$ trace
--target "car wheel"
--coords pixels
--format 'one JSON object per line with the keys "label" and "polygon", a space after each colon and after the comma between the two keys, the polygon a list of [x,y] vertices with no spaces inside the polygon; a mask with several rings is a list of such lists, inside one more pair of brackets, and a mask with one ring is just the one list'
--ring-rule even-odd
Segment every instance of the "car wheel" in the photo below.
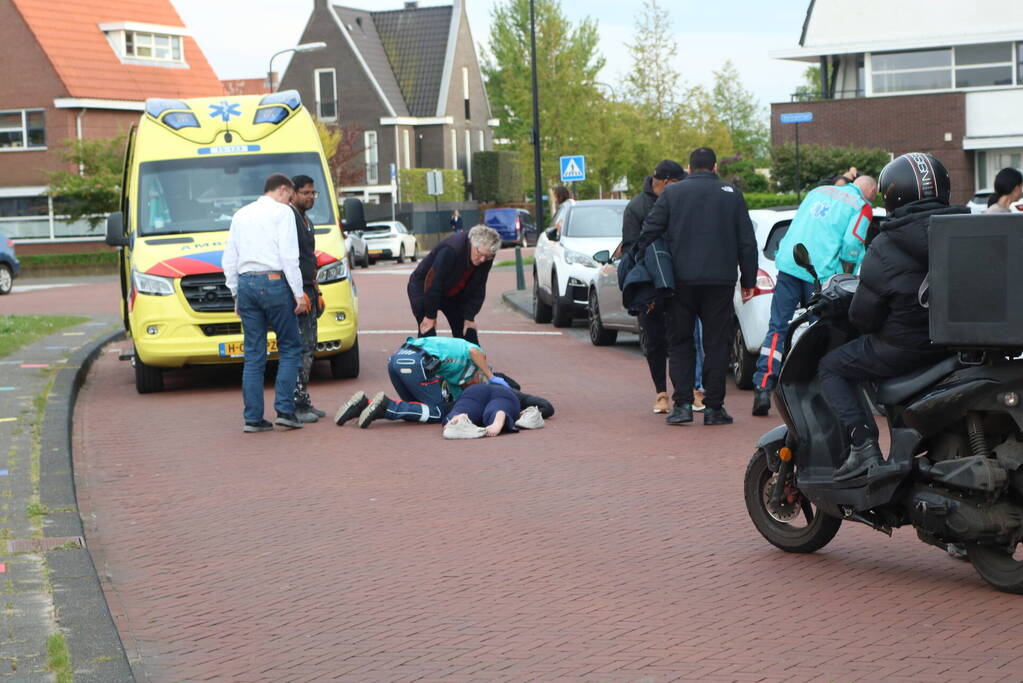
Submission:
{"label": "car wheel", "polygon": [[329,357],[332,378],[337,379],[344,379],[357,378],[360,372],[359,349],[358,338],[349,350],[333,356]]}
{"label": "car wheel", "polygon": [[573,317],[572,315],[571,304],[566,304],[559,290],[556,270],[551,276],[552,316],[552,324],[556,327],[569,327],[572,323]]}
{"label": "car wheel", "polygon": [[592,289],[589,296],[588,317],[590,342],[596,346],[604,346],[614,344],[617,339],[618,333],[616,330],[608,330],[603,327],[600,315],[599,304],[596,291]]}
{"label": "car wheel", "polygon": [[360,264],[362,268],[368,268],[370,265],[370,259],[368,251],[368,247],[364,253]]}
{"label": "car wheel", "polygon": [[414,242],[413,252],[411,257],[411,261],[414,262],[418,261],[419,257],[418,242]]}
{"label": "car wheel", "polygon": [[147,365],[136,355],[133,359],[133,364],[135,372],[136,388],[138,394],[157,393],[164,390],[163,370],[159,368]]}
{"label": "car wheel", "polygon": [[533,286],[532,290],[533,310],[533,321],[539,324],[545,324],[550,322],[552,317],[552,310],[550,306],[542,301],[540,297],[537,271],[533,269]]}
{"label": "car wheel", "polygon": [[13,280],[12,269],[6,264],[0,263],[0,295],[4,295],[10,293],[13,287]]}
{"label": "car wheel", "polygon": [[398,256],[395,263],[406,263],[406,251],[403,242],[400,247]]}
{"label": "car wheel", "polygon": [[753,378],[758,360],[758,355],[747,351],[741,328],[736,320],[734,324],[735,331],[733,338],[730,363],[732,375],[737,388],[749,390],[754,388]]}

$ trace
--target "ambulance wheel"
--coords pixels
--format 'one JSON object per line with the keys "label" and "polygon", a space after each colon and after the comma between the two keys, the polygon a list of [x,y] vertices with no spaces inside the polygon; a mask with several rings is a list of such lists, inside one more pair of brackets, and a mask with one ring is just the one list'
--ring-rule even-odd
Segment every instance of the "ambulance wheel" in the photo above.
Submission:
{"label": "ambulance wheel", "polygon": [[136,389],[139,394],[156,393],[164,390],[163,372],[161,368],[150,366],[141,361],[139,357],[135,355],[132,362],[135,370],[135,377]]}
{"label": "ambulance wheel", "polygon": [[347,351],[334,355],[329,358],[332,378],[336,379],[343,379],[358,378],[360,370],[359,351],[358,338],[352,347]]}

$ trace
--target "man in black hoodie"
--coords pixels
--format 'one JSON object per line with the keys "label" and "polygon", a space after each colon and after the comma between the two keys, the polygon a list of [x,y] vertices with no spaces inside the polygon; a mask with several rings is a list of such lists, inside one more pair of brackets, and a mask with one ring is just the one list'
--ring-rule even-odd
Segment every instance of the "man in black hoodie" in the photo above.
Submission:
{"label": "man in black hoodie", "polygon": [[893,160],[883,170],[879,179],[879,190],[883,195],[888,217],[868,249],[860,270],[860,282],[849,311],[850,320],[864,335],[828,353],[820,363],[821,392],[850,436],[850,454],[834,474],[835,481],[845,481],[866,474],[872,464],[881,462],[882,456],[875,434],[874,421],[863,408],[858,393],[858,382],[895,377],[935,363],[948,355],[947,351],[930,343],[928,311],[919,303],[919,290],[929,268],[928,233],[931,216],[970,213],[965,206],[949,206],[950,186],[949,174],[942,164],[930,154],[910,153]]}
{"label": "man in black hoodie", "polygon": [[[678,163],[670,160],[663,160],[656,167],[652,176],[647,177],[644,182],[643,191],[632,198],[623,213],[623,220],[621,253],[625,253],[637,245],[641,234],[643,223],[657,199],[668,186],[685,178],[685,171]],[[638,321],[644,335],[644,351],[657,394],[653,410],[654,413],[667,413],[670,408],[666,391],[666,366],[668,358],[667,331],[664,314],[664,305],[658,301],[650,310],[640,313]]]}

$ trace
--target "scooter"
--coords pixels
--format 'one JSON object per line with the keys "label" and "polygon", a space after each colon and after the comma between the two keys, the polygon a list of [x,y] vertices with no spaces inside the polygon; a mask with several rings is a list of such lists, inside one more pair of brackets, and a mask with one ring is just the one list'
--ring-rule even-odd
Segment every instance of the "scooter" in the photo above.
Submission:
{"label": "scooter", "polygon": [[[760,533],[772,544],[791,553],[812,553],[834,539],[843,521],[860,522],[891,536],[892,529],[911,524],[922,541],[952,551],[962,548],[980,576],[998,590],[1023,594],[1023,405],[1023,362],[996,352],[960,352],[917,372],[864,386],[861,398],[866,412],[876,405],[885,418],[890,442],[886,459],[855,479],[836,482],[832,476],[848,454],[848,435],[821,395],[818,368],[824,354],[858,335],[848,319],[848,310],[859,281],[855,275],[835,275],[823,289],[803,244],[794,247],[794,260],[814,276],[816,293],[806,311],[791,321],[786,333],[782,368],[773,394],[783,424],[762,435],[744,476],[744,493],[748,514]],[[793,342],[794,332],[807,323],[804,333]]]}

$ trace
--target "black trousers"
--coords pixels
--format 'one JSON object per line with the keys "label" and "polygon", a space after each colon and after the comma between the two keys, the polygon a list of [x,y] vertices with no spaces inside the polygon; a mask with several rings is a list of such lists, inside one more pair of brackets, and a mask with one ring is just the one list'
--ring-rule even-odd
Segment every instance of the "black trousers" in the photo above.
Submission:
{"label": "black trousers", "polygon": [[[465,330],[465,319],[462,312],[462,305],[460,301],[444,298],[437,312],[443,313],[450,326],[453,337],[464,339],[472,343],[478,344],[478,333],[476,329]],[[426,316],[424,297],[417,297],[410,294],[409,298],[412,311],[418,326]],[[436,324],[433,332],[429,332],[425,336],[434,336],[436,332]],[[418,336],[424,336],[419,332]]]}
{"label": "black trousers", "polygon": [[899,348],[886,343],[871,335],[864,335],[833,350],[822,358],[819,368],[822,395],[847,430],[859,425],[873,425],[873,419],[865,412],[860,400],[859,382],[893,378],[935,364],[949,355],[946,350],[924,351]]}
{"label": "black trousers", "polygon": [[666,391],[666,370],[668,358],[667,325],[665,317],[665,308],[663,303],[658,302],[653,311],[640,313],[638,317],[638,321],[644,336],[644,351],[656,392],[660,393]]}
{"label": "black trousers", "polygon": [[697,318],[702,322],[704,355],[702,383],[704,388],[704,403],[708,408],[717,409],[724,405],[725,387],[734,321],[733,301],[734,285],[686,285],[677,283],[674,296],[665,300],[666,305],[669,373],[674,387],[673,400],[676,404],[692,404],[695,379],[695,358],[694,331]]}

